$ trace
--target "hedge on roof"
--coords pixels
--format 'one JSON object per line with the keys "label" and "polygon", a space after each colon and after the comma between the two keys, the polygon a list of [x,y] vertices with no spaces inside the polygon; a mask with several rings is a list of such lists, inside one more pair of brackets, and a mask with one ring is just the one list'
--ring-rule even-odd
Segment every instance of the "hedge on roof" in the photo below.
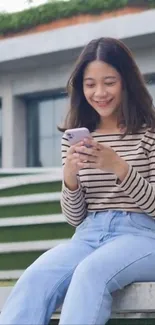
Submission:
{"label": "hedge on roof", "polygon": [[58,1],[49,1],[43,5],[36,7],[32,7],[29,9],[14,13],[8,13],[0,12],[0,35],[6,35],[10,33],[16,33],[27,30],[33,27],[46,23],[61,19],[79,15],[82,14],[91,14],[95,15],[101,13],[105,11],[111,11],[126,7],[127,6],[143,6],[147,8],[155,7],[155,0],[75,0],[65,1],[62,0]]}

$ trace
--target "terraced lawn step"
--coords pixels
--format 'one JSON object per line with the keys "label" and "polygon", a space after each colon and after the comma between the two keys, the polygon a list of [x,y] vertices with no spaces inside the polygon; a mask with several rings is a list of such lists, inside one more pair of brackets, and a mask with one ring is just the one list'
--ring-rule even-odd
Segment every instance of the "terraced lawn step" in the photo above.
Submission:
{"label": "terraced lawn step", "polygon": [[57,223],[62,223],[66,222],[66,220],[63,214],[50,214],[52,215],[30,216],[17,217],[5,218],[0,218],[0,227],[21,226],[30,225],[48,224]]}
{"label": "terraced lawn step", "polygon": [[11,280],[14,284],[16,279],[17,280],[20,276],[21,276],[24,271],[25,270],[3,270],[5,271],[0,271],[0,287],[4,285],[5,285],[5,286],[10,284]]}
{"label": "terraced lawn step", "polygon": [[52,202],[38,202],[37,204],[34,202],[35,203],[18,204],[1,206],[0,209],[1,213],[0,214],[0,219],[3,218],[8,218],[14,216],[16,219],[16,217],[42,215],[56,214],[60,214],[61,213],[61,209],[60,202],[58,201],[54,201]]}
{"label": "terraced lawn step", "polygon": [[24,175],[28,175],[43,174],[58,174],[62,172],[62,168],[60,167],[32,167],[18,168],[14,167],[12,168],[5,168],[1,169],[0,174],[1,177],[4,176]]}
{"label": "terraced lawn step", "polygon": [[0,206],[17,205],[27,204],[36,203],[47,202],[51,202],[60,201],[61,197],[61,193],[60,192],[56,192],[54,193],[43,193],[27,195],[14,196],[8,197],[1,197],[0,200]]}
{"label": "terraced lawn step", "polygon": [[32,184],[28,184],[19,186],[13,186],[8,188],[2,189],[0,189],[0,197],[19,196],[24,195],[37,194],[42,193],[46,193],[61,192],[62,184],[60,181],[56,181],[52,182],[51,181],[49,182],[40,182]]}
{"label": "terraced lawn step", "polygon": [[25,175],[6,177],[1,177],[0,188],[0,190],[4,189],[8,189],[8,188],[20,186],[37,184],[44,183],[50,183],[57,182],[62,180],[62,173],[61,171],[57,173],[42,174],[30,175]]}
{"label": "terraced lawn step", "polygon": [[5,287],[0,287],[0,311],[1,311],[4,304],[7,299],[7,298],[10,293],[12,289],[12,286],[3,286]]}
{"label": "terraced lawn step", "polygon": [[46,250],[43,250],[39,251],[32,251],[20,252],[2,253],[0,255],[0,271],[11,270],[9,271],[16,270],[24,270],[36,260],[39,256],[43,254]]}
{"label": "terraced lawn step", "polygon": [[58,245],[64,243],[68,241],[68,239],[59,239],[57,240],[47,240],[35,241],[21,242],[15,243],[17,242],[9,243],[1,243],[0,246],[0,253],[11,253],[16,252],[41,251],[47,250],[53,248]]}
{"label": "terraced lawn step", "polygon": [[36,224],[21,226],[0,227],[0,243],[11,243],[9,244],[16,242],[38,241],[49,240],[57,240],[65,238],[71,238],[76,230],[71,226],[66,223],[43,223],[41,224]]}

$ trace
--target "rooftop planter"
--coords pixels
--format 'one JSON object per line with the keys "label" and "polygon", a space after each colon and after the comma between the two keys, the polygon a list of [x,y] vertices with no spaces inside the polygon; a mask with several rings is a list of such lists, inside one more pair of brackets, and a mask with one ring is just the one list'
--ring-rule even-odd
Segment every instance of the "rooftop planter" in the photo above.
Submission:
{"label": "rooftop planter", "polygon": [[122,8],[129,7],[138,7],[142,8],[147,9],[155,7],[155,0],[93,0],[72,0],[65,2],[61,1],[47,2],[46,4],[31,8],[20,12],[12,13],[0,13],[0,36],[6,36],[10,34],[14,34],[29,30],[35,27],[40,25],[49,23],[63,19],[87,14],[94,15],[98,15],[102,13],[107,12],[115,11]]}

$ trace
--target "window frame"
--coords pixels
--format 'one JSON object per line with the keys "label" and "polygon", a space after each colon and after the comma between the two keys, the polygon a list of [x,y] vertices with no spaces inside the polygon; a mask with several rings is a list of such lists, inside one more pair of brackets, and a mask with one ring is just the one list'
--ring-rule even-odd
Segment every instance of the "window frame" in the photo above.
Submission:
{"label": "window frame", "polygon": [[[35,164],[35,159],[36,159],[38,162],[40,157],[39,154],[39,149],[38,152],[38,156],[34,159],[34,158],[30,153],[30,146],[31,136],[29,136],[30,132],[29,131],[29,124],[28,126],[29,120],[29,110],[33,108],[31,107],[35,107],[37,108],[41,102],[45,102],[50,100],[53,101],[58,100],[56,99],[66,98],[68,97],[67,92],[64,90],[55,91],[49,94],[37,94],[39,95],[34,94],[30,96],[25,100],[26,102],[26,144],[26,167],[42,167],[37,165],[39,164]],[[39,136],[37,141],[39,142]],[[50,167],[54,167],[56,166],[52,166]],[[32,149],[33,151],[33,146]],[[34,161],[33,163],[31,162]]]}

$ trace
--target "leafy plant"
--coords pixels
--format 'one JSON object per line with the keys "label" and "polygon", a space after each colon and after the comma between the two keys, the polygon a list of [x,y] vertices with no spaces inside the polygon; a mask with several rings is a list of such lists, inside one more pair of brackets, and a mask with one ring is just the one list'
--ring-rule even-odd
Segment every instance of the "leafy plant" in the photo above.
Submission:
{"label": "leafy plant", "polygon": [[[23,11],[14,13],[0,13],[0,35],[6,35],[10,33],[16,33],[27,30],[36,26],[39,25],[57,20],[83,14],[89,14],[96,15],[101,13],[105,11],[111,11],[116,10],[120,8],[124,8],[126,6],[143,6],[148,8],[155,7],[155,0],[93,0],[71,0],[67,1],[59,0],[48,0],[48,2],[44,4],[37,7],[32,7]],[[32,1],[34,0],[27,0]]]}

